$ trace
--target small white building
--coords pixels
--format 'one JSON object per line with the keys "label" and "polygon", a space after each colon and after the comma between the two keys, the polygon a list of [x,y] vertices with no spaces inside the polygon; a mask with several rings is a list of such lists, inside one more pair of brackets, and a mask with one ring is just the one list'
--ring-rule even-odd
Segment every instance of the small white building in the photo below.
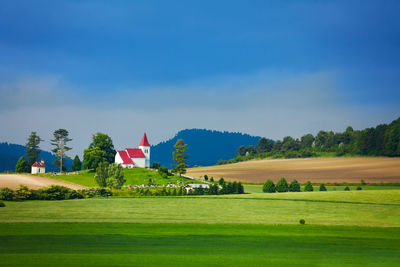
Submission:
{"label": "small white building", "polygon": [[115,156],[115,163],[120,164],[124,168],[132,168],[137,167],[146,168],[150,168],[150,145],[148,141],[146,133],[144,133],[143,137],[139,145],[139,148],[128,148],[124,150],[118,151],[117,152]]}
{"label": "small white building", "polygon": [[35,162],[31,167],[31,173],[34,174],[41,173],[45,173],[45,163],[43,157],[40,162]]}

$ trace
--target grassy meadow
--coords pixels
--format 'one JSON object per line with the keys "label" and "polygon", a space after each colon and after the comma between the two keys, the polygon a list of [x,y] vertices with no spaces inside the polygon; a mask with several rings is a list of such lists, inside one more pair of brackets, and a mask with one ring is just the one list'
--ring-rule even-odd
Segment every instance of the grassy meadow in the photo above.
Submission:
{"label": "grassy meadow", "polygon": [[[185,178],[174,175],[167,178],[163,178],[157,171],[141,168],[135,168],[131,169],[124,169],[124,177],[126,181],[125,185],[135,185],[148,184],[150,178],[154,184],[161,185],[165,185],[169,183],[175,183],[178,181],[185,183],[202,183],[199,181]],[[91,187],[95,187],[97,185],[94,179],[95,172],[92,170],[84,170],[77,174],[61,175],[41,174],[38,176],[46,177],[54,179],[65,182],[74,183],[80,185]]]}
{"label": "grassy meadow", "polygon": [[[360,265],[377,265],[398,266],[400,262],[400,190],[367,190],[363,191],[345,191],[278,193],[271,194],[257,193],[238,195],[177,197],[103,198],[57,201],[36,201],[6,202],[6,207],[0,209],[0,261],[3,265],[48,266],[61,265],[65,266],[88,265],[113,266],[128,265],[178,266],[189,265],[201,266],[208,265],[228,266],[261,265]],[[299,219],[305,219],[306,225],[299,225]]]}

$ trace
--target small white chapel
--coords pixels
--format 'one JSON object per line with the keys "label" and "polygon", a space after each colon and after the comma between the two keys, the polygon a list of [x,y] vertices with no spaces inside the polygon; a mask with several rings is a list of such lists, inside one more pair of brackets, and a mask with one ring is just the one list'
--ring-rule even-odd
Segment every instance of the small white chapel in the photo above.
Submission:
{"label": "small white chapel", "polygon": [[150,145],[148,141],[146,133],[144,133],[143,137],[139,145],[139,148],[126,148],[125,150],[117,151],[116,155],[115,156],[115,163],[120,164],[124,168],[132,168],[136,167],[145,168],[150,168]]}

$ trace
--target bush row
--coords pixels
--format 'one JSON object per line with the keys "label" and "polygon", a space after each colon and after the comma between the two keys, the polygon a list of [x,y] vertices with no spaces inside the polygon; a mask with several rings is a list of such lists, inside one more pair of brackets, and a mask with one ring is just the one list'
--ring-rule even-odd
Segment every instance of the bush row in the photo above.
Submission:
{"label": "bush row", "polygon": [[4,200],[8,201],[15,200],[56,200],[77,199],[97,197],[103,197],[112,195],[112,191],[102,188],[93,188],[89,189],[75,190],[62,186],[53,185],[48,187],[36,190],[30,189],[27,186],[21,185],[15,191],[9,188],[0,188],[0,200]]}
{"label": "bush row", "polygon": [[[293,180],[290,184],[288,184],[285,178],[281,178],[276,185],[274,184],[272,180],[268,179],[266,183],[263,186],[263,192],[267,193],[284,192],[299,192],[301,191],[301,187],[297,180]],[[304,187],[303,191],[308,192],[314,191],[314,189],[311,182],[307,181]],[[319,191],[327,191],[327,190],[324,184],[320,184],[319,189]],[[350,191],[350,189],[347,185],[344,190],[346,191]],[[357,190],[361,190],[363,189],[359,186],[355,189]]]}

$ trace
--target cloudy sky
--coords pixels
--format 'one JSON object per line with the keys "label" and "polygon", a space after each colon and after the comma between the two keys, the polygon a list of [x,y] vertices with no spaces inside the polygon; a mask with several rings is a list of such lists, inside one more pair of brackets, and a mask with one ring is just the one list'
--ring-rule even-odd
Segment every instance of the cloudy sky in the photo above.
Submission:
{"label": "cloudy sky", "polygon": [[400,1],[212,1],[40,1],[5,0],[0,2],[0,141],[24,144],[30,132],[36,130],[45,141],[41,147],[48,149],[53,130],[67,128],[72,138],[73,154],[81,155],[95,132],[105,132],[113,138],[116,148],[135,147],[146,130],[152,145],[167,139],[183,128],[203,128],[247,133],[276,139],[289,135],[297,137],[310,132],[314,134],[320,129],[342,131],[349,125],[359,129],[389,122],[400,116]]}

